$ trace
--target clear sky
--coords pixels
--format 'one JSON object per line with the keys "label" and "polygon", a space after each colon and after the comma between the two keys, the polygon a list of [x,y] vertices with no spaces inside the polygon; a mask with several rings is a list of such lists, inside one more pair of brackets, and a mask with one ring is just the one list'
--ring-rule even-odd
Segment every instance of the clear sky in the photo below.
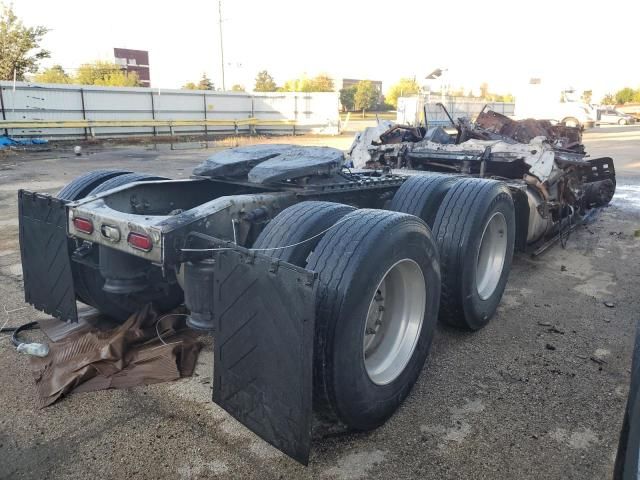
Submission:
{"label": "clear sky", "polygon": [[[401,76],[415,76],[419,81],[436,67],[446,68],[451,86],[477,90],[484,80],[495,93],[514,93],[531,77],[540,77],[559,86],[594,90],[594,101],[605,93],[625,86],[640,87],[640,0],[577,1],[573,0],[502,1],[496,0],[458,0],[454,2],[321,0],[312,2],[281,0],[222,0],[227,89],[239,82],[251,90],[256,72],[266,68],[279,83],[305,73],[311,76],[325,71],[335,78],[347,77],[383,80],[385,90]],[[57,63],[70,70],[87,61],[113,58],[112,47],[149,50],[152,86],[177,89],[188,81],[197,81],[204,71],[221,87],[218,0],[149,1],[145,0],[13,0],[15,11],[28,24],[43,24],[51,29],[43,44],[53,53],[47,64]]]}

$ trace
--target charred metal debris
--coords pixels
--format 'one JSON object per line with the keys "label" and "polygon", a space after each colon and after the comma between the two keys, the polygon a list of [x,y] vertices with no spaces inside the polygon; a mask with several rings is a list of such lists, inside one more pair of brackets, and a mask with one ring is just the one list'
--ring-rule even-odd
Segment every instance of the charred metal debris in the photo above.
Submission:
{"label": "charred metal debris", "polygon": [[440,103],[451,123],[449,127],[421,125],[416,127],[383,122],[358,134],[348,153],[355,168],[419,170],[497,179],[506,182],[514,192],[518,189],[527,195],[521,199],[530,205],[528,245],[543,239],[560,240],[586,216],[592,208],[607,205],[615,192],[615,172],[612,159],[608,157],[592,159],[585,151],[581,129],[543,120],[526,119],[517,121],[494,111],[483,109],[474,122],[465,117],[454,120],[444,106]]}

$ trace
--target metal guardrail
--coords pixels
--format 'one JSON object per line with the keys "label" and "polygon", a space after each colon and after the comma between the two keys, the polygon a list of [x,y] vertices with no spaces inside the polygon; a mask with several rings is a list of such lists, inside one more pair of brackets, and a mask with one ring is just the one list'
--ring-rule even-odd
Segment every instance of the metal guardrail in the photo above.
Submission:
{"label": "metal guardrail", "polygon": [[0,128],[7,129],[53,128],[74,128],[123,127],[167,127],[200,126],[240,126],[263,125],[294,125],[298,123],[293,120],[268,120],[253,118],[248,119],[204,120],[158,120],[72,120],[64,121],[26,120],[22,121],[6,120],[0,120]]}
{"label": "metal guardrail", "polygon": [[127,120],[79,120],[57,121],[35,120],[0,120],[0,128],[7,135],[9,129],[50,129],[65,128],[84,129],[86,136],[96,137],[95,128],[114,128],[145,127],[154,129],[153,136],[158,134],[157,129],[161,127],[169,128],[169,135],[175,136],[174,127],[204,127],[207,135],[207,127],[224,126],[233,127],[235,134],[239,133],[239,127],[249,127],[251,133],[255,133],[254,126],[290,126],[295,136],[296,128],[304,125],[294,120],[281,119],[273,120],[260,119],[252,117],[243,119],[198,119],[194,120],[176,119],[167,120],[157,119]]}

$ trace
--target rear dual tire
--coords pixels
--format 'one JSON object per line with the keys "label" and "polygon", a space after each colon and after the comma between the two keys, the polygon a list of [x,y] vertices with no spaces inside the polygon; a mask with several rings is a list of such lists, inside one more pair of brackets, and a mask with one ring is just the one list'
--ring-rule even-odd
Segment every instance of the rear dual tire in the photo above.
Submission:
{"label": "rear dual tire", "polygon": [[496,311],[506,285],[511,264],[515,239],[515,214],[513,202],[508,188],[498,181],[474,178],[465,178],[434,174],[410,176],[397,191],[392,200],[390,209],[421,217],[431,228],[440,253],[442,280],[442,296],[440,306],[440,319],[449,325],[469,330],[478,330],[487,324]]}
{"label": "rear dual tire", "polygon": [[409,392],[421,371],[429,351],[437,319],[440,285],[438,254],[428,227],[415,216],[380,210],[356,210],[344,205],[323,202],[305,202],[287,208],[269,224],[252,247],[261,253],[316,271],[319,276],[319,286],[314,350],[313,397],[314,411],[324,421],[339,422],[353,430],[370,430],[380,425],[393,414]]}
{"label": "rear dual tire", "polygon": [[86,197],[93,190],[101,184],[109,180],[126,174],[130,174],[132,172],[120,170],[97,170],[88,172],[74,179],[60,190],[56,195],[56,197],[63,200],[74,201]]}
{"label": "rear dual tire", "polygon": [[331,227],[349,213],[353,212],[356,208],[346,205],[332,202],[306,201],[294,205],[285,209],[267,224],[254,243],[253,249],[269,257],[285,261],[295,265],[304,267],[309,257],[327,229]]}
{"label": "rear dual tire", "polygon": [[95,187],[87,196],[96,195],[107,191],[116,188],[135,182],[142,182],[158,180],[166,180],[166,177],[161,177],[143,173],[131,172],[126,172],[121,175],[108,179]]}
{"label": "rear dual tire", "polygon": [[440,304],[440,320],[456,327],[471,330],[477,330],[485,326],[497,310],[507,282],[512,261],[515,239],[515,214],[513,200],[507,186],[497,181],[472,178],[467,178],[459,181],[451,188],[443,200],[434,223],[433,232],[440,254],[442,282],[442,296]]}
{"label": "rear dual tire", "polygon": [[448,175],[436,174],[420,174],[408,178],[395,193],[388,210],[411,214],[416,216],[425,221],[430,228],[432,228],[440,206],[445,196],[451,188],[461,178]]}
{"label": "rear dual tire", "polygon": [[[379,210],[360,210],[347,216],[346,221],[325,235],[310,258],[307,268],[319,273],[319,289],[316,337],[318,341],[314,356],[314,409],[323,419],[339,421],[353,429],[368,430],[381,425],[394,413],[410,391],[423,367],[430,348],[437,320],[440,286],[438,255],[428,227],[414,216]],[[370,311],[382,284],[387,282],[385,308],[394,313],[385,319],[383,310],[382,325],[376,334],[390,335],[379,340],[377,348],[365,339],[371,324]],[[401,347],[395,350],[382,347],[395,338]],[[406,309],[397,310],[393,303],[407,305]],[[391,289],[398,293],[389,299]],[[372,362],[377,355],[384,358]],[[393,329],[387,322],[397,325]]]}

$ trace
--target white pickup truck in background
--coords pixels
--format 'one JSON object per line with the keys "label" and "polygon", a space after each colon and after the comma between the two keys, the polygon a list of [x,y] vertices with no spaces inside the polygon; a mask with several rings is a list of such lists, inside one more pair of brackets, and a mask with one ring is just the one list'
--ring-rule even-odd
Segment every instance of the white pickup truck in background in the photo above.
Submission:
{"label": "white pickup truck in background", "polygon": [[574,127],[590,128],[594,127],[597,121],[597,112],[592,106],[581,101],[578,93],[572,89],[564,89],[545,83],[539,79],[533,79],[515,94],[515,103],[514,118],[518,119],[533,118],[539,120],[548,120]]}

